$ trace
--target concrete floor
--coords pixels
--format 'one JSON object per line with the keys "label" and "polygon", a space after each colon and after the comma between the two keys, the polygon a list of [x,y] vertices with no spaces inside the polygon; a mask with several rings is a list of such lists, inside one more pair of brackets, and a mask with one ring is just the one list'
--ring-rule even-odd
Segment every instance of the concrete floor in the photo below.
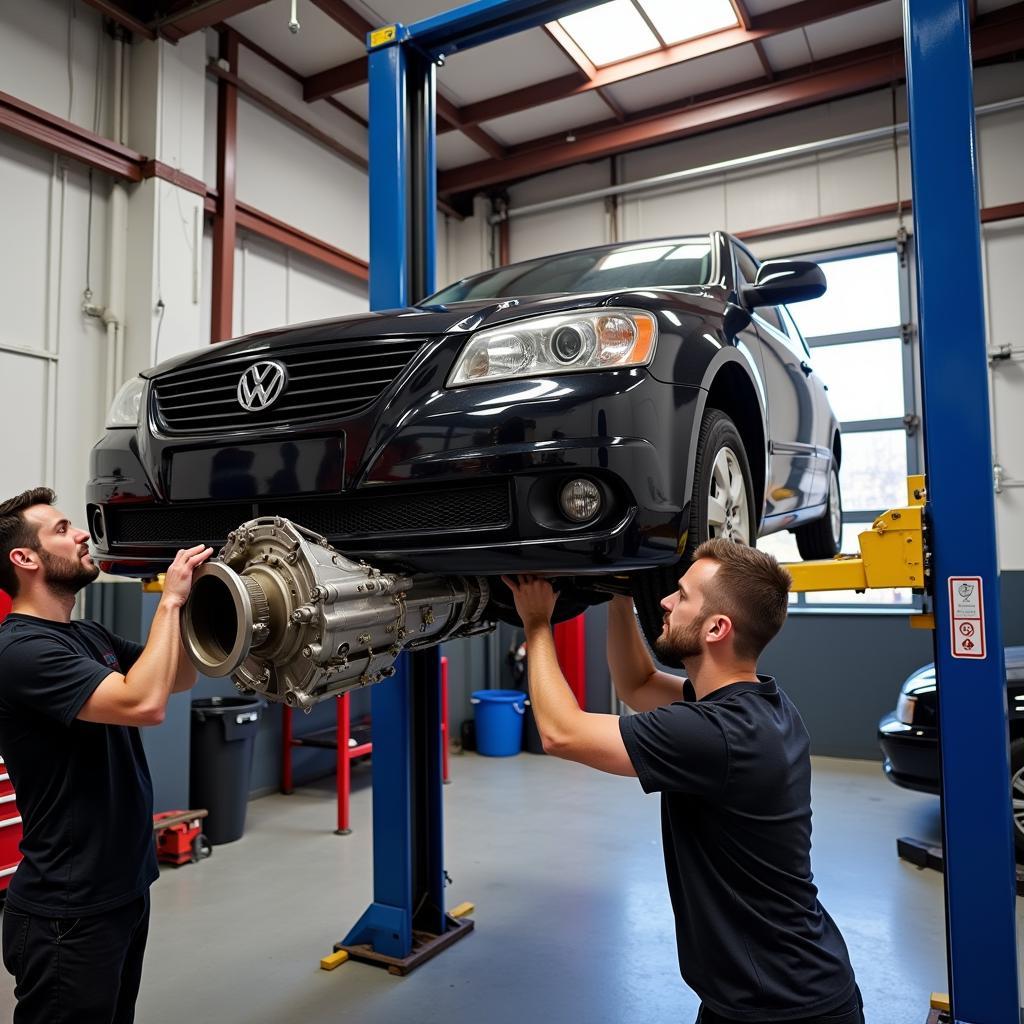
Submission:
{"label": "concrete floor", "polygon": [[[697,998],[680,982],[662,862],[658,797],[645,797],[635,780],[612,777],[543,756],[491,759],[469,754],[451,758],[452,785],[445,787],[447,868],[452,878],[448,907],[468,899],[476,904],[476,931],[403,980],[353,962],[327,974],[317,964],[369,904],[372,890],[369,769],[355,769],[351,836],[333,836],[334,805],[331,781],[250,803],[246,835],[197,865],[165,869],[153,889],[153,921],[137,1017],[140,1024],[169,1024],[184,1020],[215,1024],[319,1024],[350,1019],[391,1024],[565,1022],[593,1024],[688,1022],[696,1015]],[[946,989],[941,876],[903,864],[894,856],[897,836],[935,837],[938,829],[937,799],[898,790],[882,778],[878,764],[822,758],[814,764],[814,866],[823,901],[845,934],[872,1024],[924,1024],[930,991]],[[12,981],[0,980],[0,1019],[11,1019]]]}

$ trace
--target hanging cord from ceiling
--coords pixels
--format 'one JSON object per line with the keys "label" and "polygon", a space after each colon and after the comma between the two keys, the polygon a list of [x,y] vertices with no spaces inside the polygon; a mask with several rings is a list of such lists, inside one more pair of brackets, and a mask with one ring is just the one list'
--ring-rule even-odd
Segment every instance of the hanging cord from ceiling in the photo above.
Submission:
{"label": "hanging cord from ceiling", "polygon": [[[85,287],[82,300],[82,311],[86,316],[97,317],[102,315],[103,309],[94,304],[91,283],[92,232],[94,197],[94,170],[90,167],[88,171],[88,182]],[[103,47],[104,34],[102,30],[97,33],[97,43],[94,100],[92,131],[96,134],[101,134],[101,122],[104,72]],[[71,72],[71,62],[69,58],[69,75]]]}
{"label": "hanging cord from ceiling", "polygon": [[74,79],[73,60],[74,38],[74,24],[77,17],[76,8],[76,0],[68,0],[67,45],[68,108],[67,120],[72,120],[72,114],[74,95]]}

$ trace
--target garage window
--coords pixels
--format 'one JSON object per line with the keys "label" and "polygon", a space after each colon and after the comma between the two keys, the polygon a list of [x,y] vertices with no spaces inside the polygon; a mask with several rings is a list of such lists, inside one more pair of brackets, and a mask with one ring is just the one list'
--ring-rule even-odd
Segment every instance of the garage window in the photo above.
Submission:
{"label": "garage window", "polygon": [[[779,309],[788,326],[794,320],[810,347],[812,367],[829,389],[829,397],[842,429],[842,460],[840,476],[844,507],[843,552],[856,553],[858,536],[881,511],[906,502],[905,478],[921,466],[915,381],[915,344],[910,322],[909,270],[893,245],[806,256],[820,264],[829,283],[823,298]],[[793,595],[796,607],[889,608],[916,605],[910,589],[865,592],[828,592]],[[795,542],[789,533],[767,537],[758,544],[786,561],[799,560]]]}

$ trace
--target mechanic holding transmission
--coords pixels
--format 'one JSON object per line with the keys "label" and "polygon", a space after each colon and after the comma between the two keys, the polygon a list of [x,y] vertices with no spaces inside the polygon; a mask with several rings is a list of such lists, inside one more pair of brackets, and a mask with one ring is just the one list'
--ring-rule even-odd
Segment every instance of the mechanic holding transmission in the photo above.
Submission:
{"label": "mechanic holding transmission", "polygon": [[152,786],[138,727],[162,722],[170,694],[192,688],[198,676],[181,645],[178,615],[191,589],[193,572],[213,551],[202,545],[178,552],[166,575],[163,591],[145,647],[116,636],[92,621],[70,621],[76,595],[100,574],[87,552],[88,531],[76,529],[54,505],[54,492],[41,486],[0,503],[0,585],[13,599],[12,611],[0,626],[0,750],[15,788],[23,823],[22,860],[11,881],[3,917],[3,961],[16,982],[14,1024],[130,1024],[134,1019],[149,921],[149,887],[158,875],[152,827]]}
{"label": "mechanic holding transmission", "polygon": [[533,577],[506,578],[527,634],[530,699],[546,752],[615,774],[638,777],[645,792],[661,792],[664,853],[682,976],[702,1000],[697,1024],[864,1024],[862,1004],[842,934],[818,900],[810,865],[811,815],[809,737],[795,707],[771,677],[756,674],[756,659],[785,623],[790,576],[768,553],[717,538],[700,545],[677,590],[661,600],[665,623],[654,650],[664,662],[684,666],[686,679],[658,670],[640,634],[630,598],[617,596],[609,607],[608,661],[618,697],[638,713],[622,717],[581,711],[559,667],[550,622],[556,598],[549,582]]}

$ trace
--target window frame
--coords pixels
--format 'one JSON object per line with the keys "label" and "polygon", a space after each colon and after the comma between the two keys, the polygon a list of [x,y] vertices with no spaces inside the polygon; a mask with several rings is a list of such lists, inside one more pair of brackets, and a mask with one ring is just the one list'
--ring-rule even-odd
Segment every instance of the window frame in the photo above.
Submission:
{"label": "window frame", "polygon": [[[814,366],[814,350],[840,344],[853,344],[876,340],[901,339],[904,416],[840,422],[840,438],[858,433],[902,430],[905,436],[907,474],[912,475],[923,472],[924,460],[920,425],[921,411],[920,391],[918,379],[919,347],[914,308],[914,255],[908,240],[901,244],[895,239],[799,254],[789,257],[824,264],[888,253],[896,253],[899,278],[899,307],[900,323],[875,329],[806,337],[800,333]],[[924,608],[924,600],[921,594],[913,593],[910,604],[893,605],[889,603],[834,601],[808,602],[806,593],[799,592],[789,610],[803,614],[907,614]],[[843,509],[843,525],[860,525],[863,532],[886,509],[850,510]],[[909,427],[905,416],[917,417]],[[797,319],[788,311],[795,324]]]}

